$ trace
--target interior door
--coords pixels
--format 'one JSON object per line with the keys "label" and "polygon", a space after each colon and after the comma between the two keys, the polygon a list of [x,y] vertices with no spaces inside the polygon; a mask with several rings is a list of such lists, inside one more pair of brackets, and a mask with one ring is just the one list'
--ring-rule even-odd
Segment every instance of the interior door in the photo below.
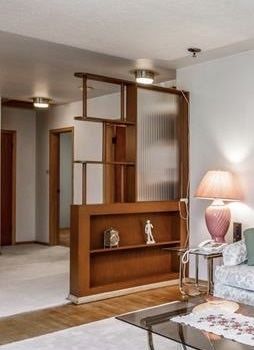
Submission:
{"label": "interior door", "polygon": [[[60,135],[66,133],[71,133],[72,137],[71,147],[72,149],[72,157],[70,166],[71,168],[71,188],[73,181],[73,169],[72,165],[73,161],[73,139],[74,131],[73,127],[68,127],[66,128],[50,130],[49,137],[49,202],[49,236],[50,245],[69,245],[69,229],[62,232],[63,240],[59,239],[60,223]],[[72,192],[71,195],[72,198]]]}
{"label": "interior door", "polygon": [[11,245],[13,242],[13,212],[14,188],[13,184],[14,180],[14,133],[7,131],[1,131],[1,232],[1,245]]}

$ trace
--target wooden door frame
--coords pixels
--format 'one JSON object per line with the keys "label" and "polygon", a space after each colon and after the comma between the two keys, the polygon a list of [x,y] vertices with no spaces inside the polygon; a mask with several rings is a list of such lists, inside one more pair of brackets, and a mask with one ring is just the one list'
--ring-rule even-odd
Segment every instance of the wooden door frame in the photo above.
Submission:
{"label": "wooden door frame", "polygon": [[[58,235],[59,227],[59,197],[60,175],[59,169],[60,165],[60,134],[67,133],[72,133],[72,162],[74,159],[74,127],[64,127],[66,128],[55,129],[49,130],[49,245],[55,245],[59,244],[59,233]],[[72,165],[72,199],[73,197],[73,169]]]}
{"label": "wooden door frame", "polygon": [[[16,148],[17,140],[17,134],[16,130],[11,130],[1,129],[1,135],[2,137],[2,133],[7,133],[12,135],[12,140],[13,144],[12,151],[12,240],[12,245],[16,244],[16,154],[17,146]],[[0,247],[1,245],[1,235],[0,237]],[[2,163],[1,161],[1,165],[2,167]]]}

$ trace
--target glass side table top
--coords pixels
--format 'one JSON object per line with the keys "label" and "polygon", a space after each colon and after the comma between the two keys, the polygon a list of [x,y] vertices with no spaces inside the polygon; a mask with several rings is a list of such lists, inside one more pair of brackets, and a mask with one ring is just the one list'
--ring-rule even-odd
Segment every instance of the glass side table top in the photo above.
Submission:
{"label": "glass side table top", "polygon": [[[205,251],[200,248],[193,248],[196,250],[192,250],[188,253],[194,255],[198,255],[206,257],[220,257],[222,256],[222,252],[211,252]],[[180,254],[184,254],[189,248],[177,247],[171,247],[169,248],[163,248],[163,250],[168,251],[176,252]]]}
{"label": "glass side table top", "polygon": [[[193,307],[201,303],[206,302],[206,299],[201,297],[183,302],[177,302],[165,304],[160,306],[151,308],[118,316],[117,319],[132,325],[143,329],[147,331],[149,350],[156,350],[153,344],[153,334],[156,334],[175,342],[181,345],[184,350],[190,349],[203,350],[253,350],[253,347],[236,342],[219,336],[212,333],[208,333],[186,325],[184,325],[170,321],[171,318],[178,315],[182,315],[192,312]],[[254,307],[244,305],[240,305],[238,312],[250,316],[254,315]]]}

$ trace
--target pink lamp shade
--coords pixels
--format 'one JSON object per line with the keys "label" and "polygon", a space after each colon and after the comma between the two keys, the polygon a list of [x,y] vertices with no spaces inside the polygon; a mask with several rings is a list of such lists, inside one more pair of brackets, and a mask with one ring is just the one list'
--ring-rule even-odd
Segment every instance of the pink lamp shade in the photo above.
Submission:
{"label": "pink lamp shade", "polygon": [[206,224],[209,232],[212,238],[217,242],[225,242],[225,236],[228,230],[230,223],[231,216],[229,208],[225,206],[223,201],[236,201],[241,199],[241,196],[239,186],[234,175],[227,171],[222,171],[219,170],[215,171],[208,171],[203,178],[200,183],[196,192],[195,196],[199,198],[205,199],[209,199],[213,200],[212,204],[206,209],[205,216]]}

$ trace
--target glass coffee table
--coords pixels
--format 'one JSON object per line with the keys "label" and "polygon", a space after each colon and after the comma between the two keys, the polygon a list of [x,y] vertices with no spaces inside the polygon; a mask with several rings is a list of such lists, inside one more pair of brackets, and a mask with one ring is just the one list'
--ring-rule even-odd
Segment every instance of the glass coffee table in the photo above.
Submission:
{"label": "glass coffee table", "polygon": [[[153,339],[153,335],[159,335],[178,344],[180,349],[187,350],[191,349],[202,350],[253,350],[252,346],[242,344],[211,333],[206,332],[190,326],[170,321],[171,318],[177,316],[184,315],[191,312],[194,307],[207,301],[203,297],[189,299],[188,301],[182,301],[165,304],[158,306],[118,316],[117,319],[139,328],[146,330],[149,350],[156,350]],[[240,304],[240,308],[237,312],[247,316],[254,316],[254,307]]]}

